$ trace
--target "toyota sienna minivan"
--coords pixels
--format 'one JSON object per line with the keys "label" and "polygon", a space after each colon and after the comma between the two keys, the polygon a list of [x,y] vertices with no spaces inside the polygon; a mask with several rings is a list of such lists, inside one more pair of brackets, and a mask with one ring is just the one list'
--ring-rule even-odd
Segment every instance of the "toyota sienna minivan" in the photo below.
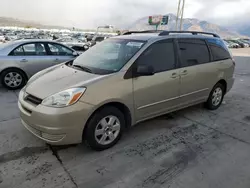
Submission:
{"label": "toyota sienna minivan", "polygon": [[203,102],[208,109],[215,110],[221,105],[224,95],[231,89],[234,82],[233,72],[234,74],[235,63],[228,49],[218,35],[213,33],[164,31],[159,32],[147,31],[140,32],[128,32],[123,35],[108,39],[94,46],[74,60],[44,70],[34,75],[20,92],[18,105],[21,113],[22,124],[33,134],[48,143],[54,145],[63,145],[84,142],[94,149],[99,150],[107,149],[117,143],[125,129],[139,122]]}

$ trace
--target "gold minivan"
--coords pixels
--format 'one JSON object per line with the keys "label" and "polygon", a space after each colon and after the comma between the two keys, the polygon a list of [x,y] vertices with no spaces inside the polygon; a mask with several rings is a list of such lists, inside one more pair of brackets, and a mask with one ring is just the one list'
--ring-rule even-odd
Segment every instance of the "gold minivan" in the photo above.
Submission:
{"label": "gold minivan", "polygon": [[31,133],[50,144],[55,145],[75,144],[84,141],[92,148],[98,150],[106,149],[117,143],[125,129],[139,122],[200,103],[204,103],[208,109],[215,110],[221,105],[224,95],[231,89],[234,82],[233,72],[234,74],[235,63],[228,49],[218,35],[212,33],[192,32],[177,32],[165,31],[157,32],[144,31],[140,32],[128,32],[123,35],[108,39],[94,46],[74,60],[44,70],[34,75],[20,92],[18,105],[20,110],[22,123]]}

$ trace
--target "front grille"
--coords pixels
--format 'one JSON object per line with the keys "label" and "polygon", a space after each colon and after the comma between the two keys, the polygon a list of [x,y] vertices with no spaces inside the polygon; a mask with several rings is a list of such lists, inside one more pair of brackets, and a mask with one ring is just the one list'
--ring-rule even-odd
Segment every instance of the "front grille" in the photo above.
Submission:
{"label": "front grille", "polygon": [[25,100],[33,104],[38,105],[42,103],[42,99],[36,97],[32,95],[28,94],[25,98]]}

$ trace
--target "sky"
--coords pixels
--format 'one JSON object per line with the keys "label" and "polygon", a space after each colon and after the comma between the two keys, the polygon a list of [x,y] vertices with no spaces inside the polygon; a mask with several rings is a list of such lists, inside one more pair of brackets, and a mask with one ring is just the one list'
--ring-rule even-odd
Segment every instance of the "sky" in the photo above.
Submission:
{"label": "sky", "polygon": [[[177,13],[177,8],[178,0],[0,0],[0,16],[9,17],[38,22],[42,24],[56,25],[81,28],[95,28],[98,26],[106,24],[118,27],[130,24],[142,17],[158,14]],[[250,0],[186,0],[184,16],[186,18],[195,18],[208,21],[225,26],[228,25],[247,22],[250,16]]]}

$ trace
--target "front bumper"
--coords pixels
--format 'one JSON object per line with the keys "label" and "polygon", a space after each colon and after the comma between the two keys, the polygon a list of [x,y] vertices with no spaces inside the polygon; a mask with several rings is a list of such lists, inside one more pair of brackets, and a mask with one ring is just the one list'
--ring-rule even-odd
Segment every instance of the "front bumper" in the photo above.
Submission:
{"label": "front bumper", "polygon": [[22,90],[19,95],[19,99],[18,103],[22,124],[33,134],[39,138],[50,144],[55,145],[61,145],[74,144],[82,142],[82,136],[83,130],[88,118],[90,115],[94,106],[92,105],[81,102],[78,102],[74,105],[63,108],[54,108],[48,107],[41,105],[35,105],[28,102],[23,99],[24,92]]}

